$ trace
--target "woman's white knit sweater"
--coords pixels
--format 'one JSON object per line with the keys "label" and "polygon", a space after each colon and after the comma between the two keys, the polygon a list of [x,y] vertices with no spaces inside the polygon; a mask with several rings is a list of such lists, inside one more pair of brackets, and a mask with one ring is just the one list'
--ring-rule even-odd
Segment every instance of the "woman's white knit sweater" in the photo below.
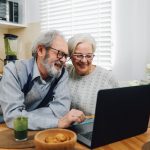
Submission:
{"label": "woman's white knit sweater", "polygon": [[72,108],[75,108],[81,110],[87,115],[93,114],[95,113],[95,109],[97,97],[97,94],[100,89],[105,89],[118,87],[118,83],[113,76],[111,72],[112,71],[109,71],[100,67],[96,67],[94,71],[89,74],[84,76],[80,76],[76,73],[74,68],[72,65],[68,65],[67,67],[69,74],[69,85],[72,101]]}

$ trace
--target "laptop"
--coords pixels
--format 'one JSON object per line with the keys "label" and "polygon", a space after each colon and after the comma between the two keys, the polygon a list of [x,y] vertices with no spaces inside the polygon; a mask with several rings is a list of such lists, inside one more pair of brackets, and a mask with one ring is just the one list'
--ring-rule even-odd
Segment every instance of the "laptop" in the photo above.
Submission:
{"label": "laptop", "polygon": [[98,147],[114,142],[137,135],[143,133],[147,131],[150,112],[150,85],[143,85],[141,86],[124,87],[118,88],[101,90],[98,92],[96,108],[95,114],[95,118],[93,119],[88,119],[81,123],[72,125],[71,129],[77,133],[77,140],[83,144],[91,148],[95,148]]}

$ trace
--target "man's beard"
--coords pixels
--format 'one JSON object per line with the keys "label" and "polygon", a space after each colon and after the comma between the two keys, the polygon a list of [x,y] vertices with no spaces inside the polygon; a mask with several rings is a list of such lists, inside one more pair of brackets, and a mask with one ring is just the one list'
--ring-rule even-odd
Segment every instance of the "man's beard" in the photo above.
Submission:
{"label": "man's beard", "polygon": [[[50,58],[44,58],[46,59],[42,60],[41,64],[42,62],[42,64],[45,68],[49,76],[52,77],[58,78],[60,76],[61,72],[62,65],[59,60],[56,61],[50,64],[48,62]],[[61,66],[60,70],[58,70],[55,68],[55,64],[59,64],[57,65]]]}

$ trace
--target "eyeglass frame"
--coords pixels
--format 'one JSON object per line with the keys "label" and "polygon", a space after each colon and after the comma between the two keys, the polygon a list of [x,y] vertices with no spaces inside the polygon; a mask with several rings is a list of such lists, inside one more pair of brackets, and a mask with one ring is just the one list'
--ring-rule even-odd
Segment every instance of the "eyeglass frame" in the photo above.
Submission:
{"label": "eyeglass frame", "polygon": [[[74,56],[81,56],[81,58],[80,59],[76,57],[75,59],[80,61],[85,57],[87,59],[85,60],[92,61],[95,55],[92,53],[83,54],[81,53],[75,53],[71,55]],[[90,55],[92,56],[90,59],[86,57],[87,56]]]}
{"label": "eyeglass frame", "polygon": [[59,60],[63,58],[63,56],[66,60],[67,61],[71,60],[70,59],[69,55],[65,53],[60,50],[54,48],[50,46],[49,47],[45,47],[46,50],[50,50],[51,49],[57,51],[57,57]]}

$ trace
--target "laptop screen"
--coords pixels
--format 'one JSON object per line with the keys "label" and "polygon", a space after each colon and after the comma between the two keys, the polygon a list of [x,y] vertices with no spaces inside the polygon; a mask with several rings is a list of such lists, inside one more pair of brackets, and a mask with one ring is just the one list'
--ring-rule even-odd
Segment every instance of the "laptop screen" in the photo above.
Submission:
{"label": "laptop screen", "polygon": [[93,131],[92,147],[95,147],[113,142],[127,138],[140,134],[146,131],[147,130],[150,111],[150,85],[146,85],[142,86],[138,86],[128,87],[118,88],[112,89],[102,90],[98,92],[97,102],[95,115],[95,119]]}

